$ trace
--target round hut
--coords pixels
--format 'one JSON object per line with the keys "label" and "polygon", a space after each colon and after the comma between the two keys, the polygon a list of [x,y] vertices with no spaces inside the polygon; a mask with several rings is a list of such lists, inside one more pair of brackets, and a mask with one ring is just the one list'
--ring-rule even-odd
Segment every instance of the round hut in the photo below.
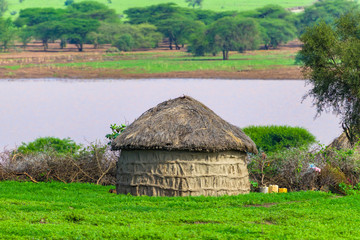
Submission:
{"label": "round hut", "polygon": [[225,121],[200,102],[188,96],[185,96],[166,101],[146,111],[112,142],[112,150],[121,150],[121,154],[117,164],[117,182],[116,187],[117,193],[137,195],[160,196],[192,196],[203,195],[207,196],[234,195],[248,193],[250,188],[247,166],[246,162],[247,152],[257,153],[256,145],[241,129]]}

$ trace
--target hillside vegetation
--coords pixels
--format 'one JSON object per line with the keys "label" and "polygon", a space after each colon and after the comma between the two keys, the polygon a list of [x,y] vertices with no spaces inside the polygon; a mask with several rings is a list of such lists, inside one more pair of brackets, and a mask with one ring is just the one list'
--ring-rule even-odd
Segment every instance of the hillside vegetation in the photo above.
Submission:
{"label": "hillside vegetation", "polygon": [[[254,0],[250,1],[242,0],[225,0],[221,1],[217,0],[203,0],[203,9],[207,9],[217,11],[227,11],[232,10],[239,11],[250,10],[258,8],[270,3],[266,0]],[[142,0],[135,0],[131,1],[121,0],[96,0],[99,2],[105,4],[109,6],[109,8],[115,9],[117,13],[121,14],[125,10],[129,8],[136,7],[142,7],[164,3],[173,2],[180,6],[184,7],[188,6],[185,0],[154,0],[150,1]],[[16,11],[18,14],[21,9],[38,7],[42,7],[65,8],[65,3],[64,5],[65,0],[53,0],[49,1],[37,0],[23,0],[20,4],[20,0],[7,0],[9,4],[9,10],[7,11],[6,16],[10,16],[11,11]],[[313,4],[314,0],[295,0],[291,1],[285,0],[276,0],[271,2],[271,4],[277,4],[286,8],[294,7],[299,6],[308,6]],[[75,2],[80,2],[84,0],[75,0]]]}

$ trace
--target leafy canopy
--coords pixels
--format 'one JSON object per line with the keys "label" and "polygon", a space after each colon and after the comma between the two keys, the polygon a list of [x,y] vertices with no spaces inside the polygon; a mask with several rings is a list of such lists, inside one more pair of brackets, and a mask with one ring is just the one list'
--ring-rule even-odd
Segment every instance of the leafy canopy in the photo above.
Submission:
{"label": "leafy canopy", "polygon": [[360,12],[358,11],[343,16],[333,24],[328,24],[323,21],[313,27],[309,27],[301,37],[301,41],[305,44],[297,57],[303,62],[303,70],[308,78],[308,82],[312,87],[305,97],[312,97],[318,113],[319,114],[325,111],[332,111],[341,117],[341,124],[349,140],[353,144],[356,140],[357,136],[360,132]]}
{"label": "leafy canopy", "polygon": [[300,127],[280,126],[270,125],[272,126],[250,126],[242,129],[255,143],[259,151],[264,151],[268,153],[272,153],[280,151],[291,148],[308,147],[316,141],[315,137],[309,132],[305,129]]}
{"label": "leafy canopy", "polygon": [[74,141],[69,138],[61,139],[53,137],[40,137],[42,138],[38,138],[31,142],[27,143],[22,143],[22,145],[18,147],[17,152],[17,153],[28,154],[42,152],[54,152],[60,154],[73,154],[77,153],[80,149],[81,145],[76,144]]}

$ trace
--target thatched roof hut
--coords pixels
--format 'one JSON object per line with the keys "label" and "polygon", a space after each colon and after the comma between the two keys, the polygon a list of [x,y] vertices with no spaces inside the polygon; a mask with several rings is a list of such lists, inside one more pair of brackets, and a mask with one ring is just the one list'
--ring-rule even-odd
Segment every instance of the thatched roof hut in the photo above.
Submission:
{"label": "thatched roof hut", "polygon": [[[345,149],[349,149],[353,148],[353,147],[347,137],[345,132],[343,132],[340,136],[334,139],[328,146],[328,147],[338,149],[336,150]],[[360,151],[360,146],[357,146],[356,149],[358,151]]]}
{"label": "thatched roof hut", "polygon": [[166,196],[211,195],[237,194],[249,192],[249,182],[246,161],[246,152],[257,153],[256,147],[253,141],[243,133],[241,129],[225,121],[204,105],[191,97],[185,96],[166,101],[147,111],[126,128],[124,132],[115,139],[112,145],[112,150],[122,150],[117,169],[117,193],[130,193],[134,195]]}

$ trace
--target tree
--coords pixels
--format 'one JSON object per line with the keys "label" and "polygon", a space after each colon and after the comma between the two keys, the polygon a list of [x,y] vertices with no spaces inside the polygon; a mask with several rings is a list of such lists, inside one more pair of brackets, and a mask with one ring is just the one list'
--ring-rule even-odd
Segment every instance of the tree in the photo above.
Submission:
{"label": "tree", "polygon": [[17,30],[14,25],[10,18],[5,20],[1,18],[0,19],[0,38],[1,48],[5,51],[7,51],[9,48],[10,43],[14,41],[16,36]]}
{"label": "tree", "polygon": [[188,3],[189,8],[190,6],[194,8],[197,6],[200,8],[202,7],[202,4],[203,0],[185,0],[186,3]]}
{"label": "tree", "polygon": [[8,10],[8,2],[5,0],[0,0],[0,17],[2,17],[4,13]]}
{"label": "tree", "polygon": [[74,3],[74,0],[66,0],[64,3],[65,6],[68,6]]}
{"label": "tree", "polygon": [[35,38],[41,40],[43,44],[44,50],[45,52],[48,48],[48,43],[50,39],[56,40],[57,39],[63,34],[62,27],[62,25],[57,21],[50,21],[46,22],[40,23],[30,27],[28,27],[27,31],[29,31],[33,33]]}
{"label": "tree", "polygon": [[318,115],[324,111],[332,111],[341,117],[341,125],[349,140],[353,144],[357,140],[360,132],[360,12],[346,14],[334,23],[336,24],[328,24],[323,21],[307,29],[301,37],[301,41],[305,44],[297,57],[303,62],[303,71],[308,79],[308,83],[312,85],[312,89],[303,97],[312,97],[314,106],[317,108]]}
{"label": "tree", "polygon": [[229,60],[229,51],[237,51],[241,52],[257,48],[260,40],[259,35],[258,28],[256,22],[252,19],[245,19],[230,17],[225,17],[218,20],[211,24],[206,34],[209,44],[209,50],[212,52],[217,52],[222,51],[223,55],[223,60]]}
{"label": "tree", "polygon": [[69,5],[67,9],[68,17],[71,18],[94,19],[98,20],[103,21],[115,22],[119,20],[119,18],[114,9],[109,9],[109,7],[104,4],[98,2],[92,1],[84,1],[77,3],[73,3]]}
{"label": "tree", "polygon": [[190,35],[195,32],[204,24],[202,23],[194,20],[186,17],[187,16],[181,15],[174,15],[174,17],[160,21],[157,23],[158,29],[165,37],[168,37],[169,41],[169,49],[173,49],[172,44],[175,44],[175,49],[178,50],[182,47],[179,46],[184,46],[184,44],[188,42],[190,38]]}
{"label": "tree", "polygon": [[354,10],[358,10],[359,8],[357,1],[347,0],[321,0],[323,1],[318,1],[314,4],[308,7],[306,7],[304,12],[299,17],[300,20],[297,27],[299,29],[299,33],[302,34],[308,26],[312,26],[317,23],[321,21],[325,21],[327,23],[334,23],[336,19],[337,19],[341,16]]}
{"label": "tree", "polygon": [[60,22],[61,26],[61,27],[57,32],[61,35],[65,35],[69,42],[74,44],[78,47],[78,51],[83,51],[83,46],[85,42],[87,39],[88,34],[97,30],[100,25],[100,22],[96,20],[90,19],[85,19],[69,18]]}
{"label": "tree", "polygon": [[259,22],[261,29],[260,28],[262,39],[267,50],[270,46],[276,48],[279,44],[284,43],[285,43],[296,38],[296,34],[297,30],[294,25],[282,19],[260,19]]}
{"label": "tree", "polygon": [[14,22],[16,26],[20,27],[25,26],[25,25],[29,27],[32,26],[42,23],[52,21],[58,21],[65,18],[65,10],[61,9],[47,8],[28,8],[20,11],[19,16]]}
{"label": "tree", "polygon": [[23,48],[25,49],[27,45],[31,40],[34,35],[34,34],[30,29],[26,27],[23,27],[19,29],[18,33],[18,37],[22,43],[23,44]]}

